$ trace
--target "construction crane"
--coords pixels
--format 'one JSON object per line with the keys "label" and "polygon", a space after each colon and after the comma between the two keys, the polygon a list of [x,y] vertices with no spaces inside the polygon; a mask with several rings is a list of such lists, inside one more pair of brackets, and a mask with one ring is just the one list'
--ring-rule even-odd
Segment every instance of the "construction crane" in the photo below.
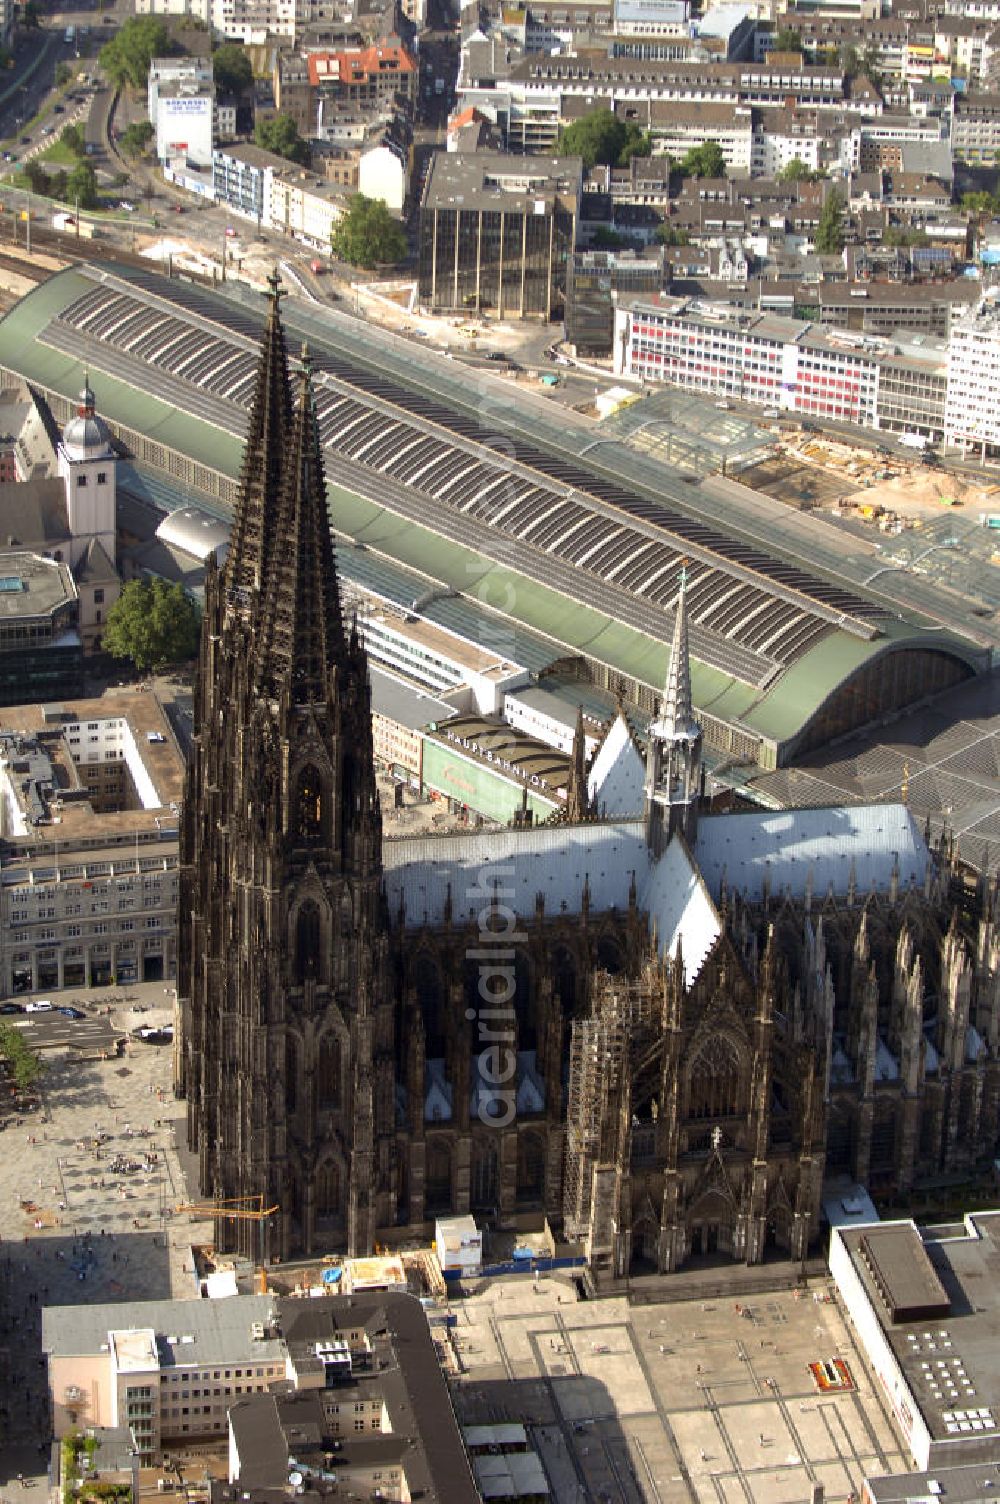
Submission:
{"label": "construction crane", "polygon": [[279,1205],[265,1206],[264,1193],[246,1197],[221,1199],[208,1202],[182,1203],[174,1208],[175,1213],[187,1213],[200,1218],[258,1221],[260,1229],[260,1251],[258,1267],[258,1289],[261,1294],[267,1293],[267,1277],[265,1249],[266,1221],[280,1210]]}

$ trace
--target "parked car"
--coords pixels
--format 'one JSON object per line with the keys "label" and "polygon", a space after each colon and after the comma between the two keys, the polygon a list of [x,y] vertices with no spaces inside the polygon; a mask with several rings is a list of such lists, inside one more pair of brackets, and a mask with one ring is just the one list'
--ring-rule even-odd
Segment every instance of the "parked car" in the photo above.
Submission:
{"label": "parked car", "polygon": [[25,1005],[14,1002],[0,1003],[0,1016],[7,1016],[25,1013]]}
{"label": "parked car", "polygon": [[45,1012],[49,1012],[53,1011],[53,1005],[51,1001],[47,1000],[29,1001],[25,1006],[26,1013]]}
{"label": "parked car", "polygon": [[166,1025],[162,1027],[144,1026],[132,1031],[132,1037],[143,1043],[152,1044],[167,1044],[173,1042],[173,1025]]}
{"label": "parked car", "polygon": [[54,1010],[63,1016],[75,1020],[83,1019],[87,1016],[84,1011],[78,1008],[71,1006],[62,1006]]}

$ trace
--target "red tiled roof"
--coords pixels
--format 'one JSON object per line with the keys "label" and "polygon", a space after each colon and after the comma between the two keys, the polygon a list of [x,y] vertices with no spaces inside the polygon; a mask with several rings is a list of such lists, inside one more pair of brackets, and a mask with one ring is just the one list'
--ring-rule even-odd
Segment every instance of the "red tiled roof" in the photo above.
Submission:
{"label": "red tiled roof", "polygon": [[313,86],[326,82],[361,82],[369,76],[387,73],[410,74],[416,71],[416,62],[402,45],[376,44],[366,48],[353,48],[335,52],[313,52],[307,58],[309,79]]}

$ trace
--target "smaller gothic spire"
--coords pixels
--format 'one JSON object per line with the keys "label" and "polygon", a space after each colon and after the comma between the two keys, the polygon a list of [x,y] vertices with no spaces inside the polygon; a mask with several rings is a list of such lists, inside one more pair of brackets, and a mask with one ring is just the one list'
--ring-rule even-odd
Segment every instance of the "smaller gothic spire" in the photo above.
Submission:
{"label": "smaller gothic spire", "polygon": [[571,764],[567,790],[566,817],[570,822],[581,822],[591,817],[592,808],[588,790],[586,744],[582,704],[578,705],[578,709],[571,754]]}
{"label": "smaller gothic spire", "polygon": [[658,718],[651,730],[663,738],[694,738],[700,735],[700,727],[694,715],[691,686],[686,596],[687,588],[687,567],[682,565],[674,623],[674,630],[666,680]]}

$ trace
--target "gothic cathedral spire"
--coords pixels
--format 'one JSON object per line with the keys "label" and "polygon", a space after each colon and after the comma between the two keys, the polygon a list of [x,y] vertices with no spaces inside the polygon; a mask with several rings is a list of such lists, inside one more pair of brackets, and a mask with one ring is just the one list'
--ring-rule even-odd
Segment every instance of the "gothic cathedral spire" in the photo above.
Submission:
{"label": "gothic cathedral spire", "polygon": [[645,790],[646,834],[650,849],[659,857],[674,832],[682,832],[690,845],[696,836],[700,784],[702,732],[694,714],[691,686],[687,615],[687,568],[682,568],[675,611],[673,636],[664,690],[658,715],[650,725]]}
{"label": "gothic cathedral spire", "polygon": [[375,783],[367,661],[361,640],[345,633],[327,506],[321,444],[307,358],[292,403],[276,282],[273,278],[229,558],[222,574],[209,569],[191,766],[183,824],[178,987],[181,1024],[177,1088],[188,1097],[188,1145],[197,1153],[202,1195],[227,1203],[278,1207],[264,1239],[254,1221],[219,1217],[216,1245],[258,1259],[262,1248],[285,1259],[338,1245],[357,1255],[371,1251],[375,1227],[395,1223],[393,1096],[384,1089],[395,1050],[381,866],[381,816]]}
{"label": "gothic cathedral spire", "polygon": [[250,408],[244,454],[228,554],[223,571],[224,592],[229,601],[247,607],[261,586],[275,533],[275,507],[283,468],[284,448],[290,426],[292,405],[286,345],[279,309],[281,290],[276,271],[270,278],[269,311],[262,341],[254,393]]}
{"label": "gothic cathedral spire", "polygon": [[322,454],[307,350],[303,347],[301,375],[276,517],[275,533],[263,594],[261,623],[257,638],[257,665],[262,689],[288,689],[296,703],[321,703],[327,695],[327,672],[332,663],[343,661],[346,647],[340,593],[328,516]]}

